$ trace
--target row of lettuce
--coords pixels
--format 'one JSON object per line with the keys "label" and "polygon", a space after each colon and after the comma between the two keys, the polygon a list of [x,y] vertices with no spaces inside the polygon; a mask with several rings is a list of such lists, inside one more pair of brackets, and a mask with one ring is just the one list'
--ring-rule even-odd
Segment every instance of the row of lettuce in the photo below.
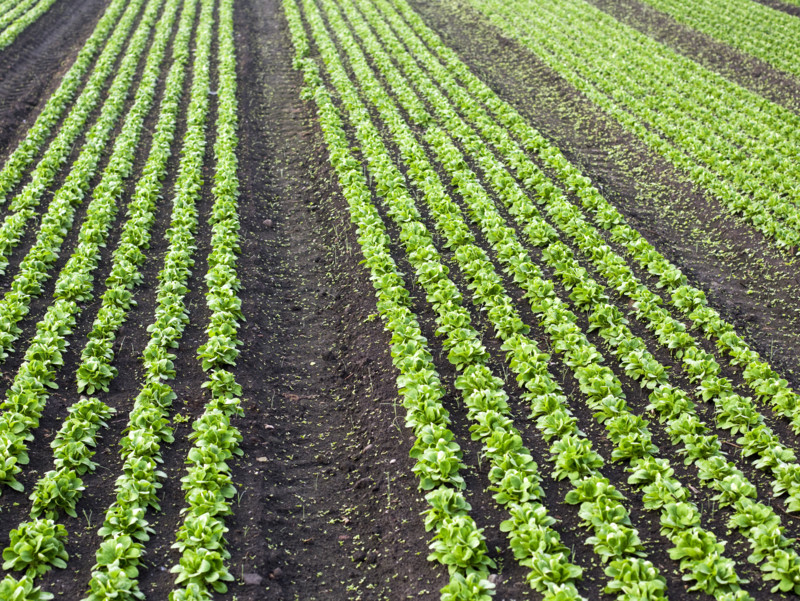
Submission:
{"label": "row of lettuce", "polygon": [[[15,585],[18,592],[32,589],[32,578],[54,567],[66,567],[67,554],[64,545],[67,535],[66,527],[55,522],[62,515],[75,515],[75,507],[84,489],[81,476],[97,468],[92,459],[100,428],[115,410],[96,398],[83,398],[69,408],[69,416],[62,425],[52,444],[57,469],[47,473],[38,481],[32,495],[31,520],[12,531],[10,544],[3,552],[6,570],[25,570],[25,576],[19,583],[6,578],[7,586]],[[142,124],[153,102],[156,82],[161,78],[161,65],[180,1],[173,0],[165,9],[159,22],[160,26],[134,104],[115,144],[114,151],[104,174],[109,177],[105,186],[99,185],[95,190],[78,238],[93,239],[89,235],[96,226],[90,216],[102,201],[115,205],[122,193],[121,181],[130,174]],[[169,72],[161,104],[162,111],[146,169],[151,175],[140,180],[128,208],[127,230],[139,229],[138,238],[145,236],[146,223],[133,221],[134,216],[153,211],[159,195],[177,119],[177,107],[183,92],[183,82],[195,12],[192,2],[184,8],[173,48],[173,64]],[[71,303],[72,312],[63,314],[74,321],[81,308],[76,299]],[[58,280],[69,281],[72,272],[65,267]],[[65,345],[70,328],[61,328],[61,346]],[[50,595],[33,588],[31,594],[44,599]],[[119,166],[127,165],[122,173],[109,171],[115,163]],[[91,285],[78,300],[86,301],[91,295]],[[59,363],[50,369],[50,382],[54,380]],[[47,312],[52,312],[61,299],[56,299]],[[72,258],[83,256],[76,250]],[[44,548],[49,552],[32,552]],[[117,212],[111,211],[107,221]],[[100,256],[93,253],[95,263]],[[46,393],[38,409],[39,415]],[[34,428],[38,419],[29,425]],[[105,239],[95,239],[95,244]]]}
{"label": "row of lettuce", "polygon": [[[462,110],[472,112],[473,121],[481,124],[489,139],[506,151],[503,156],[516,172],[565,237],[572,239],[585,258],[619,295],[627,298],[646,327],[654,332],[658,341],[681,362],[688,381],[695,383],[703,400],[713,402],[717,410],[717,424],[720,429],[744,435],[745,453],[759,456],[759,466],[773,474],[775,495],[787,493],[785,501],[790,510],[800,509],[799,466],[794,452],[780,441],[758,412],[751,398],[735,394],[731,380],[720,376],[721,367],[711,354],[703,351],[695,338],[660,305],[661,300],[639,281],[621,257],[614,252],[581,214],[547,178],[499,128],[493,125],[466,97],[461,104]],[[525,229],[531,244],[544,248],[543,259],[561,279],[566,289],[573,289],[570,297],[577,306],[590,313],[590,323],[599,313],[620,312],[609,305],[604,286],[591,278],[586,270],[575,261],[571,250],[559,241],[559,233],[543,220],[526,196],[473,130],[461,121],[429,81],[425,89],[432,94],[430,101],[454,137],[463,141],[472,156],[485,172],[495,194],[502,199],[521,229]],[[666,366],[662,365],[648,351],[643,340],[623,345],[625,355],[619,359],[626,374],[641,380],[649,390],[666,383]],[[748,383],[759,398],[775,398],[761,379],[747,378],[754,366],[745,371]],[[794,403],[787,405],[784,394],[773,401],[773,408],[781,414],[794,417]],[[409,115],[423,115],[424,108],[418,101],[405,107]],[[422,82],[425,77],[407,58],[403,64]],[[442,146],[441,135],[427,135],[433,147]],[[606,342],[613,346],[620,347],[619,334]],[[390,82],[399,78],[396,72],[383,74]],[[397,39],[388,41],[400,49]],[[372,22],[379,27],[381,22],[377,19]],[[623,321],[621,314],[614,321]],[[623,338],[631,339],[629,331]]]}
{"label": "row of lettuce", "polygon": [[[462,453],[449,427],[450,418],[441,401],[445,391],[411,306],[410,295],[392,255],[385,226],[371,199],[371,193],[360,163],[353,155],[341,119],[315,62],[309,58],[309,43],[298,6],[290,0],[284,4],[296,50],[296,66],[304,71],[307,98],[314,98],[333,165],[343,189],[376,292],[381,315],[392,336],[392,358],[400,373],[398,383],[407,412],[407,424],[414,429],[416,440],[411,454],[418,460],[414,468],[431,509],[426,512],[426,527],[434,532],[430,558],[447,566],[451,578],[442,592],[444,599],[487,599],[494,587],[487,577],[493,562],[488,558],[485,537],[469,514],[471,508],[463,496]],[[448,357],[459,369],[458,385],[476,423],[476,436],[484,438],[493,431],[485,425],[498,421],[497,440],[508,439],[505,448],[488,449],[497,482],[497,502],[511,506],[518,519],[509,521],[509,529],[538,536],[551,552],[529,557],[533,569],[545,576],[535,579],[544,591],[562,595],[574,589],[570,581],[581,572],[570,564],[545,508],[537,501],[541,496],[537,468],[529,453],[521,448],[521,440],[504,414],[507,410],[502,383],[485,364],[486,353],[469,321],[469,314],[460,306],[460,298],[426,235],[409,229],[407,244],[416,246],[416,273],[426,273],[421,280],[436,306],[439,326],[448,341]],[[360,121],[365,141],[371,136],[376,145],[365,147],[375,164],[391,165],[368,120]],[[563,567],[568,578],[553,582],[544,572],[550,564]],[[390,186],[386,193],[409,202],[403,186]],[[540,568],[534,568],[540,558],[545,561]]]}
{"label": "row of lettuce", "polygon": [[0,8],[0,52],[13,43],[22,32],[35,22],[50,9],[57,0],[20,0],[7,7],[7,11]]}
{"label": "row of lettuce", "polygon": [[[522,139],[536,143],[528,148],[538,148],[550,167],[559,168],[570,189],[577,189],[588,208],[602,209],[607,227],[614,226],[614,232],[630,243],[629,249],[641,253],[635,259],[661,278],[660,285],[673,290],[673,299],[677,306],[694,317],[700,328],[718,336],[719,349],[737,349],[733,354],[735,362],[746,364],[745,379],[759,397],[770,401],[777,413],[795,418],[796,395],[755,355],[720,317],[707,306],[703,294],[685,284],[685,278],[628,227],[623,225],[621,218],[590,185],[588,178],[580,178],[571,167],[539,137],[527,131]],[[576,210],[566,205],[542,175],[530,165],[516,173],[532,192],[537,192],[552,218],[576,243],[614,287],[630,296],[632,300],[650,301],[646,324],[659,335],[659,340],[679,357],[699,352],[694,341],[685,333],[677,337],[679,344],[668,344],[670,327],[679,332],[682,326],[655,305],[653,297],[623,267],[624,261],[610,253],[598,235],[587,227]],[[786,501],[790,510],[797,510],[796,477],[796,460],[792,451],[779,443],[776,436],[766,427],[749,401],[731,393],[730,381],[723,378],[704,379],[706,368],[713,373],[720,367],[705,352],[696,362],[685,362],[690,379],[702,381],[699,387],[703,400],[714,399],[718,410],[718,427],[746,434],[739,442],[745,444],[743,455],[761,454],[758,467],[773,471],[775,494],[790,491]],[[601,291],[573,265],[556,264],[553,271],[564,270],[572,278],[584,284],[571,295],[577,300],[591,298]],[[795,578],[797,559],[777,553],[774,560],[783,563],[788,578],[781,580],[781,588],[790,587]],[[635,375],[640,367],[643,344],[639,340],[634,347],[621,347],[633,361]],[[519,153],[505,156],[509,164],[524,167]],[[778,549],[787,546],[787,541],[777,532]],[[462,65],[457,72],[468,81],[471,76]],[[441,47],[441,42],[428,38],[429,45]],[[467,113],[473,105],[467,102],[460,106]],[[493,184],[504,181],[493,173],[491,180]],[[533,244],[541,237],[541,230],[530,239]],[[517,117],[506,120],[518,126],[521,121]],[[501,141],[496,141],[497,149],[509,148]],[[697,299],[696,304],[680,302],[687,299]],[[482,98],[488,98],[488,92],[482,88]],[[520,210],[517,206],[509,211],[518,214]],[[503,197],[503,189],[497,189],[498,196]],[[570,287],[569,279],[564,278],[565,286]],[[649,381],[649,387],[655,387],[655,381]],[[770,517],[770,522],[779,522],[775,517]],[[719,477],[731,474],[727,473],[714,474]],[[544,151],[551,150],[549,158]]]}
{"label": "row of lettuce", "polygon": [[214,152],[216,163],[213,188],[214,202],[211,215],[212,230],[211,251],[208,257],[206,304],[211,316],[206,330],[207,340],[198,350],[198,357],[208,377],[204,385],[210,397],[203,414],[192,424],[194,444],[188,455],[188,473],[182,480],[187,505],[174,547],[182,553],[179,563],[171,570],[178,574],[169,601],[212,600],[212,592],[226,592],[225,582],[234,580],[225,563],[231,556],[225,545],[225,516],[231,514],[235,490],[232,483],[230,459],[242,453],[238,445],[243,437],[231,422],[231,417],[243,414],[240,406],[241,388],[231,370],[235,365],[241,343],[237,336],[239,325],[243,318],[239,296],[240,282],[236,269],[236,258],[239,251],[238,183],[236,151],[238,119],[236,65],[233,19],[233,0],[221,0],[219,6],[218,63],[218,106]]}
{"label": "row of lettuce", "polygon": [[800,24],[796,18],[771,6],[748,0],[723,1],[719,0],[703,0],[699,2],[690,2],[686,0],[645,0],[647,4],[671,16],[678,21],[764,61],[781,70],[796,76],[800,75],[800,62],[797,58],[794,48],[795,41],[800,33]]}
{"label": "row of lettuce", "polygon": [[800,119],[794,112],[771,102],[709,70],[617,20],[587,2],[569,3],[557,0],[534,4],[527,0],[500,2],[496,0],[470,0],[470,4],[482,11],[496,26],[522,43],[623,126],[719,200],[731,213],[742,215],[749,224],[783,248],[796,253],[800,242],[797,185],[800,181],[800,171],[792,156],[797,144]]}
{"label": "row of lettuce", "polygon": [[[720,352],[729,356],[731,365],[740,367],[743,380],[761,402],[770,406],[774,413],[790,421],[795,433],[800,432],[800,418],[797,411],[798,396],[789,385],[708,303],[704,293],[690,284],[685,276],[626,222],[624,217],[603,197],[596,187],[538,132],[527,124],[511,106],[501,100],[466,68],[452,51],[446,47],[427,30],[415,14],[405,12],[409,22],[424,41],[435,50],[442,62],[433,61],[422,51],[418,58],[435,74],[437,82],[446,89],[465,116],[498,151],[527,190],[534,195],[548,198],[555,193],[552,184],[542,180],[541,172],[521,151],[533,153],[538,160],[558,178],[563,186],[579,198],[588,220],[573,212],[578,225],[575,229],[596,240],[598,249],[598,258],[586,253],[587,260],[597,265],[597,271],[612,280],[612,273],[630,282],[620,293],[631,295],[641,288],[641,284],[625,266],[625,256],[647,276],[657,278],[656,287],[670,296],[647,298],[657,305],[663,305],[665,301],[707,338],[712,339]],[[690,335],[682,332],[682,325],[676,323],[670,326],[680,330],[665,341],[678,351],[692,346]],[[466,90],[486,105],[487,110],[482,110],[455,84],[459,80]],[[710,359],[704,357],[700,364],[703,369],[717,371]],[[610,253],[600,239],[604,239],[610,247],[620,249],[619,256]],[[559,211],[566,206],[557,194],[554,205]],[[564,234],[578,241],[582,238],[564,229]],[[658,321],[669,321],[665,313]],[[417,43],[414,47],[418,50],[425,47]]]}
{"label": "row of lettuce", "polygon": [[[99,184],[93,189],[75,249],[56,280],[54,299],[37,326],[37,332],[25,353],[25,357],[3,402],[0,430],[3,442],[2,459],[6,467],[3,485],[19,487],[14,476],[27,461],[26,449],[51,390],[57,387],[55,380],[70,333],[85,302],[92,298],[93,274],[99,263],[101,247],[107,240],[111,224],[115,218],[124,180],[130,175],[145,118],[152,106],[164,56],[180,1],[170,0],[159,21],[140,86]],[[101,148],[85,147],[64,185],[56,192],[42,223],[36,242],[23,261],[12,282],[12,289],[1,302],[4,308],[14,307],[12,301],[22,302],[42,293],[41,282],[50,276],[50,269],[71,226],[72,218],[88,187],[91,175],[108,138],[100,135]],[[104,106],[108,119],[105,128],[115,124],[111,117],[120,113],[140,55],[136,55],[136,61],[130,65],[130,76],[120,81],[117,94],[110,97],[111,103]],[[150,18],[142,21],[139,40],[142,48],[146,46],[152,27],[161,7],[161,0],[153,0],[149,12]],[[23,313],[18,306],[15,316]]]}
{"label": "row of lettuce", "polygon": [[[573,289],[571,297],[577,306],[589,313],[590,329],[598,329],[605,340],[620,358],[620,368],[648,389],[656,389],[651,398],[663,410],[678,399],[680,408],[691,407],[687,394],[667,384],[664,367],[655,361],[642,340],[633,336],[620,312],[608,303],[603,290],[572,257],[571,252],[559,241],[556,232],[540,217],[529,201],[516,186],[496,187],[496,182],[504,182],[502,170],[472,132],[462,124],[453,134],[468,148],[480,150],[480,155],[474,157],[522,230],[526,231],[532,245],[544,247],[543,258],[563,280],[564,288]],[[533,265],[508,264],[505,257],[517,257],[526,251],[515,244],[513,251],[498,242],[508,244],[502,233],[506,227],[499,215],[489,219],[493,207],[474,175],[458,167],[464,159],[442,133],[432,130],[427,137],[447,172],[453,179],[468,204],[479,202],[473,213],[483,220],[481,227],[507,270],[528,293],[540,295],[545,282],[532,289],[525,282],[526,275],[537,272]],[[792,451],[775,442],[776,438],[762,423],[751,434],[738,413],[745,401],[737,395],[727,393],[718,400],[718,427],[745,434],[745,454],[762,452],[761,468],[775,468],[775,458],[787,458],[775,472],[781,475],[774,484],[777,495],[792,486],[795,461]],[[682,441],[689,461],[700,458],[701,477],[717,486],[722,504],[730,503],[743,480],[742,473],[727,465],[717,465],[722,456],[716,437],[691,438],[677,427],[670,432],[675,442]],[[554,348],[576,348],[577,355],[567,365],[589,363],[597,351],[580,341],[577,330],[553,343]],[[581,216],[562,204],[550,213],[555,221],[570,233],[583,232]],[[534,313],[541,316],[546,327],[563,326],[564,321],[574,321],[574,317],[559,311],[559,306],[532,306]],[[704,440],[714,449],[715,464],[706,464],[698,452]],[[610,250],[596,236],[584,241],[601,256]],[[624,407],[624,401],[615,390],[613,401],[602,392],[593,399]],[[706,429],[687,408],[692,416],[690,434],[703,434]],[[635,441],[629,438],[622,445],[647,450],[650,440]],[[780,544],[774,550],[782,549],[790,545],[778,528],[775,535]],[[765,438],[773,441],[767,448],[754,448],[752,441]],[[409,115],[421,115],[424,109],[420,106],[405,106]],[[796,509],[797,497],[791,491],[786,501],[790,509]],[[758,510],[767,512],[771,522],[781,523],[770,509],[757,505]],[[782,552],[765,565],[766,571],[771,571],[774,563],[785,558]],[[749,499],[744,499],[738,511],[753,512]],[[705,401],[710,386],[701,383],[699,388]],[[388,82],[397,81],[396,74],[383,72]],[[605,426],[613,433],[618,427],[611,419]],[[550,188],[551,206],[560,196]],[[663,412],[663,419],[675,417],[681,412],[673,410],[673,414]],[[398,40],[384,39],[385,43],[396,48]],[[611,285],[623,288],[624,279],[617,279]],[[747,496],[753,496],[756,490],[749,482]],[[381,21],[376,17],[372,22],[376,29],[381,28]],[[616,450],[616,458],[625,457],[624,451]],[[459,119],[451,114],[448,123],[452,124]],[[755,550],[761,544],[750,536]],[[541,172],[538,176],[540,184],[546,181]],[[748,416],[759,415],[751,407]],[[375,42],[372,47],[380,53],[380,46]],[[591,377],[578,378],[582,382],[591,381]],[[676,347],[675,353],[690,351]],[[605,329],[609,322],[615,329]],[[377,59],[378,64],[389,64]]]}
{"label": "row of lettuce", "polygon": [[[631,269],[626,268],[624,257],[610,251],[612,246],[618,248],[645,274],[657,277],[656,288],[668,293],[666,300],[677,313],[688,319],[692,326],[714,341],[720,352],[729,356],[732,365],[741,368],[740,374],[757,399],[771,407],[774,413],[790,421],[796,432],[800,431],[800,423],[797,416],[798,396],[770,365],[709,305],[703,292],[689,284],[685,276],[625,222],[624,217],[609,204],[592,184],[534,129],[527,125],[513,108],[501,101],[460,63],[455,55],[436,40],[422,35],[439,52],[444,64],[427,63],[469,121],[488,139],[506,161],[523,186],[545,206],[556,224],[567,224],[573,217],[577,226],[562,229],[563,234],[575,240],[578,247],[582,247],[588,262],[593,263],[605,278],[628,282],[618,292],[633,298],[646,293]],[[525,155],[523,150],[533,153],[572,192],[580,199],[588,219],[568,207],[551,183],[542,179],[541,171]],[[659,336],[662,343],[679,353],[697,345],[683,326],[663,312],[658,310],[656,321],[676,330],[674,334]],[[456,79],[461,80],[467,90],[486,104],[488,112],[468,103],[469,96],[452,85]],[[703,356],[698,363],[698,371],[718,372],[719,368],[711,356]],[[661,306],[666,299],[658,296],[645,296],[651,305]],[[589,251],[586,240],[592,240],[598,248],[596,258]],[[509,137],[509,133],[518,138],[518,144]],[[560,211],[568,211],[560,218]],[[508,129],[505,133],[498,124]]]}
{"label": "row of lettuce", "polygon": [[[475,239],[412,132],[414,124],[427,132],[423,137],[509,276],[523,289],[566,369],[571,370],[613,445],[613,459],[630,461],[630,482],[642,490],[644,507],[661,513],[662,534],[672,542],[670,553],[693,586],[720,599],[748,599],[733,561],[724,555],[724,543],[700,526],[700,513],[666,458],[659,458],[645,419],[630,412],[620,382],[578,326],[577,320],[504,220],[468,163],[479,164],[485,179],[533,246],[542,247],[542,258],[580,310],[589,313],[590,330],[596,330],[616,356],[621,370],[651,391],[649,409],[657,411],[671,441],[697,470],[700,481],[714,490],[720,506],[731,506],[730,527],[739,531],[752,547],[751,560],[761,565],[765,580],[778,580],[773,590],[797,591],[800,562],[775,510],[757,500],[755,487],[734,464],[725,460],[719,441],[698,416],[690,396],[667,381],[665,369],[630,330],[622,313],[611,303],[603,285],[591,278],[514,178],[515,174],[554,222],[618,292],[632,297],[637,313],[683,364],[703,401],[715,400],[718,428],[743,435],[744,455],[759,454],[758,466],[773,473],[775,494],[786,492],[789,510],[797,510],[796,457],[767,427],[749,399],[733,393],[730,381],[717,375],[721,367],[669,313],[581,214],[526,156],[518,144],[475,101],[474,93],[491,108],[502,112],[503,104],[475,79],[403,3],[396,3],[403,17],[385,0],[340,3],[347,22],[333,2],[323,0],[326,18],[359,84],[351,82],[315,4],[304,2],[305,17],[341,106],[347,113],[379,195],[397,226],[409,260],[435,311],[448,359],[459,369],[486,360],[485,351],[461,306],[461,295],[449,279],[418,212],[359,95],[359,88],[390,134],[409,179],[417,189],[473,293],[473,300],[494,328],[545,440],[550,442],[555,477],[574,481],[566,502],[582,503],[580,516],[595,532],[589,543],[607,562],[608,590],[626,598],[662,598],[667,587],[654,565],[639,556],[645,552],[618,492],[599,472],[604,462],[578,428],[558,385],[548,376],[548,356],[537,349],[486,253],[473,243]],[[631,230],[592,186],[534,131],[511,130],[556,166],[572,191],[579,187],[585,203],[619,239],[622,232],[634,259],[672,288],[675,305],[723,337],[750,364],[761,363],[763,378],[749,380],[759,396],[769,398],[777,411],[795,419],[796,396],[707,305],[702,293],[689,287],[681,273]],[[329,137],[329,150],[352,209],[367,210],[370,190],[352,184],[357,164],[316,63],[309,59],[309,44],[297,5],[285,3],[301,67]],[[534,525],[512,507],[513,518],[502,525],[519,560],[532,568],[530,583],[548,596],[578,597],[573,584],[582,571],[562,556],[558,578],[541,568],[561,550],[525,533]],[[492,440],[490,482],[500,505],[507,504],[510,490],[495,478],[508,476],[508,457],[497,463],[495,452],[521,448],[522,441],[496,443],[518,435],[508,417],[504,391],[497,402],[474,406],[474,399],[464,398],[475,438]],[[449,430],[437,435],[420,430],[417,417],[408,419],[418,438],[413,450],[422,489],[436,485],[424,445],[435,447],[438,465],[457,487],[460,480],[453,468],[462,455]],[[483,598],[492,592],[480,586],[487,565],[482,553],[474,553],[474,566],[449,564],[453,575],[477,573],[474,586],[457,589],[464,598]],[[410,49],[515,173],[509,173],[473,128],[468,125],[406,49]],[[459,553],[440,554],[453,532],[447,526],[435,534],[432,559],[452,561]],[[538,485],[536,471],[512,475],[517,495]],[[385,81],[410,119],[407,123],[380,80]],[[442,596],[456,599],[452,579]],[[505,121],[519,126],[519,117],[506,112]],[[764,379],[773,378],[772,395],[765,393]],[[406,406],[411,416],[419,399],[415,396]],[[434,48],[446,61],[442,65],[427,48]],[[544,550],[546,561],[527,545]],[[462,346],[453,346],[453,327]],[[387,317],[387,326],[394,333],[394,321]],[[454,140],[469,153],[464,157]],[[457,76],[468,84],[460,89]]]}
{"label": "row of lettuce", "polygon": [[169,423],[170,408],[176,396],[170,383],[176,376],[173,350],[178,348],[189,319],[186,297],[196,248],[195,233],[198,221],[197,203],[202,187],[202,168],[206,145],[206,127],[209,105],[210,62],[213,19],[213,0],[202,0],[195,47],[192,82],[186,118],[187,124],[175,188],[171,199],[172,209],[167,238],[170,242],[157,280],[155,319],[148,327],[150,337],[141,356],[145,368],[144,381],[129,416],[129,427],[120,443],[123,460],[123,472],[116,484],[116,499],[106,511],[104,525],[99,533],[103,539],[91,577],[89,599],[106,599],[119,595],[142,596],[138,584],[139,568],[144,547],[152,531],[147,512],[160,509],[158,494],[166,474],[159,469],[163,446],[173,442],[173,430]]}
{"label": "row of lettuce", "polygon": [[[92,89],[103,83],[108,76],[111,65],[121,49],[141,3],[127,3],[123,0],[116,0],[111,2],[92,33],[81,48],[72,64],[64,75],[58,87],[48,99],[32,126],[28,130],[23,138],[9,155],[0,171],[0,200],[5,203],[9,193],[23,178],[28,167],[43,147],[53,129],[65,113],[72,108],[72,104],[86,74],[92,72],[94,79],[87,80],[87,89]],[[93,63],[97,57],[97,64]]]}
{"label": "row of lettuce", "polygon": [[[53,444],[56,469],[41,477],[32,495],[31,519],[12,531],[10,545],[3,551],[4,569],[26,572],[20,580],[9,575],[0,585],[5,598],[35,600],[53,598],[34,586],[34,578],[54,567],[67,567],[66,528],[57,522],[60,515],[72,515],[83,490],[81,476],[97,467],[92,460],[99,431],[115,411],[95,395],[106,390],[116,372],[112,366],[114,337],[134,304],[133,294],[141,279],[141,271],[179,120],[192,36],[196,24],[192,81],[185,118],[187,123],[173,196],[171,222],[167,234],[169,246],[159,278],[155,320],[149,327],[150,341],[142,353],[144,383],[132,406],[120,445],[124,468],[115,485],[116,499],[106,511],[87,599],[143,599],[138,583],[138,567],[151,531],[147,510],[158,509],[163,445],[174,441],[168,415],[175,395],[168,381],[177,377],[173,360],[189,318],[186,296],[192,267],[206,147],[215,4],[212,0],[168,0],[161,14],[133,106],[118,137],[103,180],[95,190],[79,238],[97,244],[104,241],[96,232],[95,208],[107,203],[108,222],[115,213],[110,207],[123,193],[122,180],[130,174],[142,120],[152,106],[154,85],[163,78],[160,67],[179,7],[183,6],[148,157],[130,202],[120,241],[112,256],[112,268],[97,318],[82,353],[76,388],[91,395],[73,404]],[[224,564],[230,555],[224,550],[224,518],[229,512],[233,491],[228,460],[238,452],[239,435],[229,418],[239,412],[240,389],[231,371],[240,343],[236,336],[241,314],[235,258],[238,251],[237,113],[232,1],[224,0],[218,6],[218,70],[214,199],[206,301],[211,314],[206,343],[198,349],[198,358],[209,375],[205,387],[210,398],[205,413],[194,422],[187,474],[182,480],[188,506],[174,546],[180,553],[171,599],[210,599],[213,591],[224,592],[226,580],[233,580]],[[55,353],[35,404],[18,406],[26,420],[12,454],[7,485],[20,488],[13,476],[25,460],[24,443],[29,442],[54,373],[60,365]],[[55,325],[62,350],[81,303],[92,297],[91,278],[73,278],[74,271],[65,267],[58,280],[75,281],[83,293],[72,301],[73,313],[58,313],[68,320]],[[48,315],[63,301],[59,285]],[[151,2],[153,18],[157,15],[161,2]],[[88,255],[79,246],[72,258]],[[95,263],[100,255],[87,253]]]}
{"label": "row of lettuce", "polygon": [[[42,216],[35,244],[20,265],[9,290],[0,300],[0,356],[5,359],[21,333],[18,323],[29,313],[31,300],[41,293],[41,284],[48,278],[78,205],[82,203],[106,146],[122,113],[134,79],[140,58],[147,47],[161,2],[152,0],[147,6],[137,28],[126,47],[126,28],[114,33],[109,43],[115,51],[100,57],[108,59],[98,63],[99,70],[95,70],[55,136],[31,173],[29,181],[13,199],[0,229],[0,244],[3,248],[0,263],[4,272],[8,264],[11,251],[19,244],[28,223],[39,216],[37,208],[61,169],[65,165],[74,144],[85,128],[95,108],[102,106],[100,115],[87,134],[80,153],[63,184],[57,191]],[[102,84],[113,74],[117,55],[124,50],[125,55],[108,90]],[[137,9],[128,10],[121,21],[130,29],[136,19]],[[107,99],[100,105],[104,92]]]}

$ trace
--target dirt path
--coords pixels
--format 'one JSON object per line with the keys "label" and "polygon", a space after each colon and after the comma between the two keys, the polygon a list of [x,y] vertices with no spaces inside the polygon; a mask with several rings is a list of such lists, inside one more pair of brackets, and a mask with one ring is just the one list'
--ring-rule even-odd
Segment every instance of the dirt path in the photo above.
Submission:
{"label": "dirt path", "polygon": [[250,1],[237,4],[236,19],[240,81],[242,213],[241,295],[248,320],[240,334],[244,344],[237,372],[244,391],[246,417],[237,423],[244,437],[245,458],[237,465],[234,479],[243,492],[230,523],[229,546],[235,559],[231,569],[237,579],[232,592],[240,599],[324,599],[437,598],[445,575],[426,561],[427,537],[418,514],[425,508],[407,457],[412,442],[403,425],[402,407],[396,406],[395,374],[388,352],[388,337],[375,315],[375,302],[344,202],[335,185],[312,106],[299,100],[302,77],[291,68],[292,50],[279,0]]}

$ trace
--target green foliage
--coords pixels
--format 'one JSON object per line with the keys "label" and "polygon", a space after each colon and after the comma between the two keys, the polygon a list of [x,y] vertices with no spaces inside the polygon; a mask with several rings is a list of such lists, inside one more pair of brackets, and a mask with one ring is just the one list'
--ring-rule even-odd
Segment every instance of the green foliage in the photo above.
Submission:
{"label": "green foliage", "polygon": [[32,578],[44,573],[53,567],[65,568],[68,555],[64,547],[64,543],[67,537],[67,532],[64,526],[60,524],[55,524],[51,519],[37,519],[21,524],[18,528],[11,530],[9,545],[3,552],[3,570],[24,571],[26,576]]}

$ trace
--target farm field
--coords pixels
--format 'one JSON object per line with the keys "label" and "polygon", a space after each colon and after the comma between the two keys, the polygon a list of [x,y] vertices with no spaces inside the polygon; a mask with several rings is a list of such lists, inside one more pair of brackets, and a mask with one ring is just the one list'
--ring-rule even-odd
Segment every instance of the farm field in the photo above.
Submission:
{"label": "farm field", "polygon": [[760,601],[800,598],[800,133],[800,5],[793,0],[260,0],[0,0],[0,601],[205,600],[679,600]]}

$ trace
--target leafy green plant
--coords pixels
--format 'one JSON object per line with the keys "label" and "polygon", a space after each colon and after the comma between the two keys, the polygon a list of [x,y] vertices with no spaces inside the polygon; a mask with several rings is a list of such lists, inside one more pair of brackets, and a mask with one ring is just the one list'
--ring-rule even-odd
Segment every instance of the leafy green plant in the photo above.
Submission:
{"label": "leafy green plant", "polygon": [[12,601],[48,601],[53,598],[53,594],[43,591],[38,587],[34,587],[32,578],[25,576],[18,580],[8,574],[0,583],[0,598]]}
{"label": "leafy green plant", "polygon": [[482,536],[483,530],[478,528],[472,519],[463,515],[456,515],[444,519],[430,546],[431,552],[428,559],[436,560],[447,566],[451,572],[462,570],[478,570],[482,567],[495,568],[494,561],[489,557],[485,542]]}
{"label": "leafy green plant", "polygon": [[65,568],[68,555],[64,547],[64,542],[68,535],[63,525],[56,524],[50,519],[37,519],[21,524],[18,528],[11,530],[9,546],[3,551],[3,570],[25,571],[26,576],[33,577],[43,574],[52,567]]}
{"label": "leafy green plant", "polygon": [[487,579],[483,578],[482,574],[478,572],[471,572],[465,575],[457,573],[453,575],[448,583],[441,591],[441,601],[488,601],[492,598],[494,589],[494,584]]}

